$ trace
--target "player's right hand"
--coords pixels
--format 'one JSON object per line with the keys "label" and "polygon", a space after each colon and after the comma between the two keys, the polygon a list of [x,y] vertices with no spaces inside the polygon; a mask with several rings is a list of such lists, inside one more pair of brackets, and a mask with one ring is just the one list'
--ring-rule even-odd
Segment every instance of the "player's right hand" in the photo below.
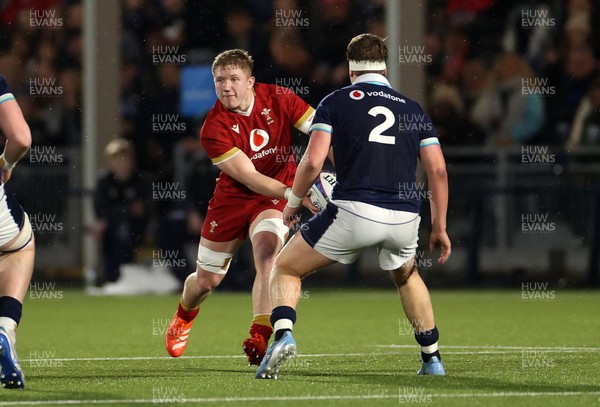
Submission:
{"label": "player's right hand", "polygon": [[300,217],[297,213],[299,209],[299,207],[295,208],[293,208],[288,205],[286,205],[283,212],[283,221],[284,223],[288,228],[292,226],[300,221]]}
{"label": "player's right hand", "polygon": [[436,245],[439,244],[441,248],[441,253],[438,259],[438,264],[443,264],[447,261],[450,256],[451,252],[451,242],[445,230],[443,231],[432,231],[429,241],[429,247],[431,254],[434,250]]}

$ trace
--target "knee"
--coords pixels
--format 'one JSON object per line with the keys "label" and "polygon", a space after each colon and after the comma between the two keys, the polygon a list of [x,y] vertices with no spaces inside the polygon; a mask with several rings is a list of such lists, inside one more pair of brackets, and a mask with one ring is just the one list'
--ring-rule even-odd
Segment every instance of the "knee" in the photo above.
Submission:
{"label": "knee", "polygon": [[280,247],[280,243],[276,236],[273,236],[273,239],[268,238],[264,239],[256,239],[253,243],[253,253],[255,261],[264,263],[265,262],[271,262],[275,261],[278,251]]}
{"label": "knee", "polygon": [[275,260],[273,266],[273,274],[285,274],[300,277],[299,271],[296,269],[294,264],[290,262],[287,256],[278,255]]}
{"label": "knee", "polygon": [[202,292],[210,292],[219,286],[222,280],[224,275],[221,275],[199,269],[191,276],[195,276],[195,283],[198,289]]}
{"label": "knee", "polygon": [[402,266],[397,269],[390,271],[390,276],[391,274],[392,279],[398,288],[404,286],[409,280],[413,276],[418,275],[418,271],[413,257],[409,261],[405,262]]}

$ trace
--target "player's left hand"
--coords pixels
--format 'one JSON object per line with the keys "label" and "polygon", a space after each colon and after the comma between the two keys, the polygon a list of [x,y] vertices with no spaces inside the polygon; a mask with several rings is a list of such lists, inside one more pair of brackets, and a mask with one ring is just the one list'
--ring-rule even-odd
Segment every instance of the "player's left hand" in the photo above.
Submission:
{"label": "player's left hand", "polygon": [[12,172],[12,171],[5,170],[3,169],[2,171],[1,180],[3,184],[6,184],[9,180],[11,176]]}
{"label": "player's left hand", "polygon": [[291,206],[286,205],[283,212],[283,218],[284,224],[288,227],[290,227],[299,222],[300,218],[300,216],[296,213],[299,211],[300,207],[294,208],[289,207]]}
{"label": "player's left hand", "polygon": [[309,190],[307,194],[303,199],[302,201],[302,205],[310,210],[313,215],[317,214],[322,209],[320,209],[313,204],[310,198],[311,191]]}
{"label": "player's left hand", "polygon": [[429,246],[430,252],[433,252],[437,244],[439,244],[441,251],[440,256],[438,259],[438,264],[443,264],[447,261],[450,256],[451,252],[451,242],[445,230],[438,231],[434,230],[431,233],[429,241]]}

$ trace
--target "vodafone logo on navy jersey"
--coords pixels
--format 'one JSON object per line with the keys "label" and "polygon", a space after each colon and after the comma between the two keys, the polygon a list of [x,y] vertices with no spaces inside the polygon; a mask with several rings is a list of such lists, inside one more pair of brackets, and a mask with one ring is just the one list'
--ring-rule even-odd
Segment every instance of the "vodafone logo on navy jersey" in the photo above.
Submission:
{"label": "vodafone logo on navy jersey", "polygon": [[363,91],[359,90],[352,90],[349,95],[351,99],[355,100],[359,100],[363,98],[365,95]]}
{"label": "vodafone logo on navy jersey", "polygon": [[270,137],[268,133],[264,130],[260,129],[253,129],[250,133],[250,146],[253,151],[257,152],[259,151],[268,144]]}

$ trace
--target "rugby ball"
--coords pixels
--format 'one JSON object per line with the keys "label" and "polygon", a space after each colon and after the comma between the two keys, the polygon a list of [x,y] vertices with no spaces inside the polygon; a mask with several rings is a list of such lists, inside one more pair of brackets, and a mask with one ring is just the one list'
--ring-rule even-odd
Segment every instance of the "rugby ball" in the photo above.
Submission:
{"label": "rugby ball", "polygon": [[334,186],[336,183],[336,175],[332,172],[324,171],[320,173],[315,182],[310,189],[310,198],[312,202],[315,206],[321,210],[325,208],[331,197]]}

